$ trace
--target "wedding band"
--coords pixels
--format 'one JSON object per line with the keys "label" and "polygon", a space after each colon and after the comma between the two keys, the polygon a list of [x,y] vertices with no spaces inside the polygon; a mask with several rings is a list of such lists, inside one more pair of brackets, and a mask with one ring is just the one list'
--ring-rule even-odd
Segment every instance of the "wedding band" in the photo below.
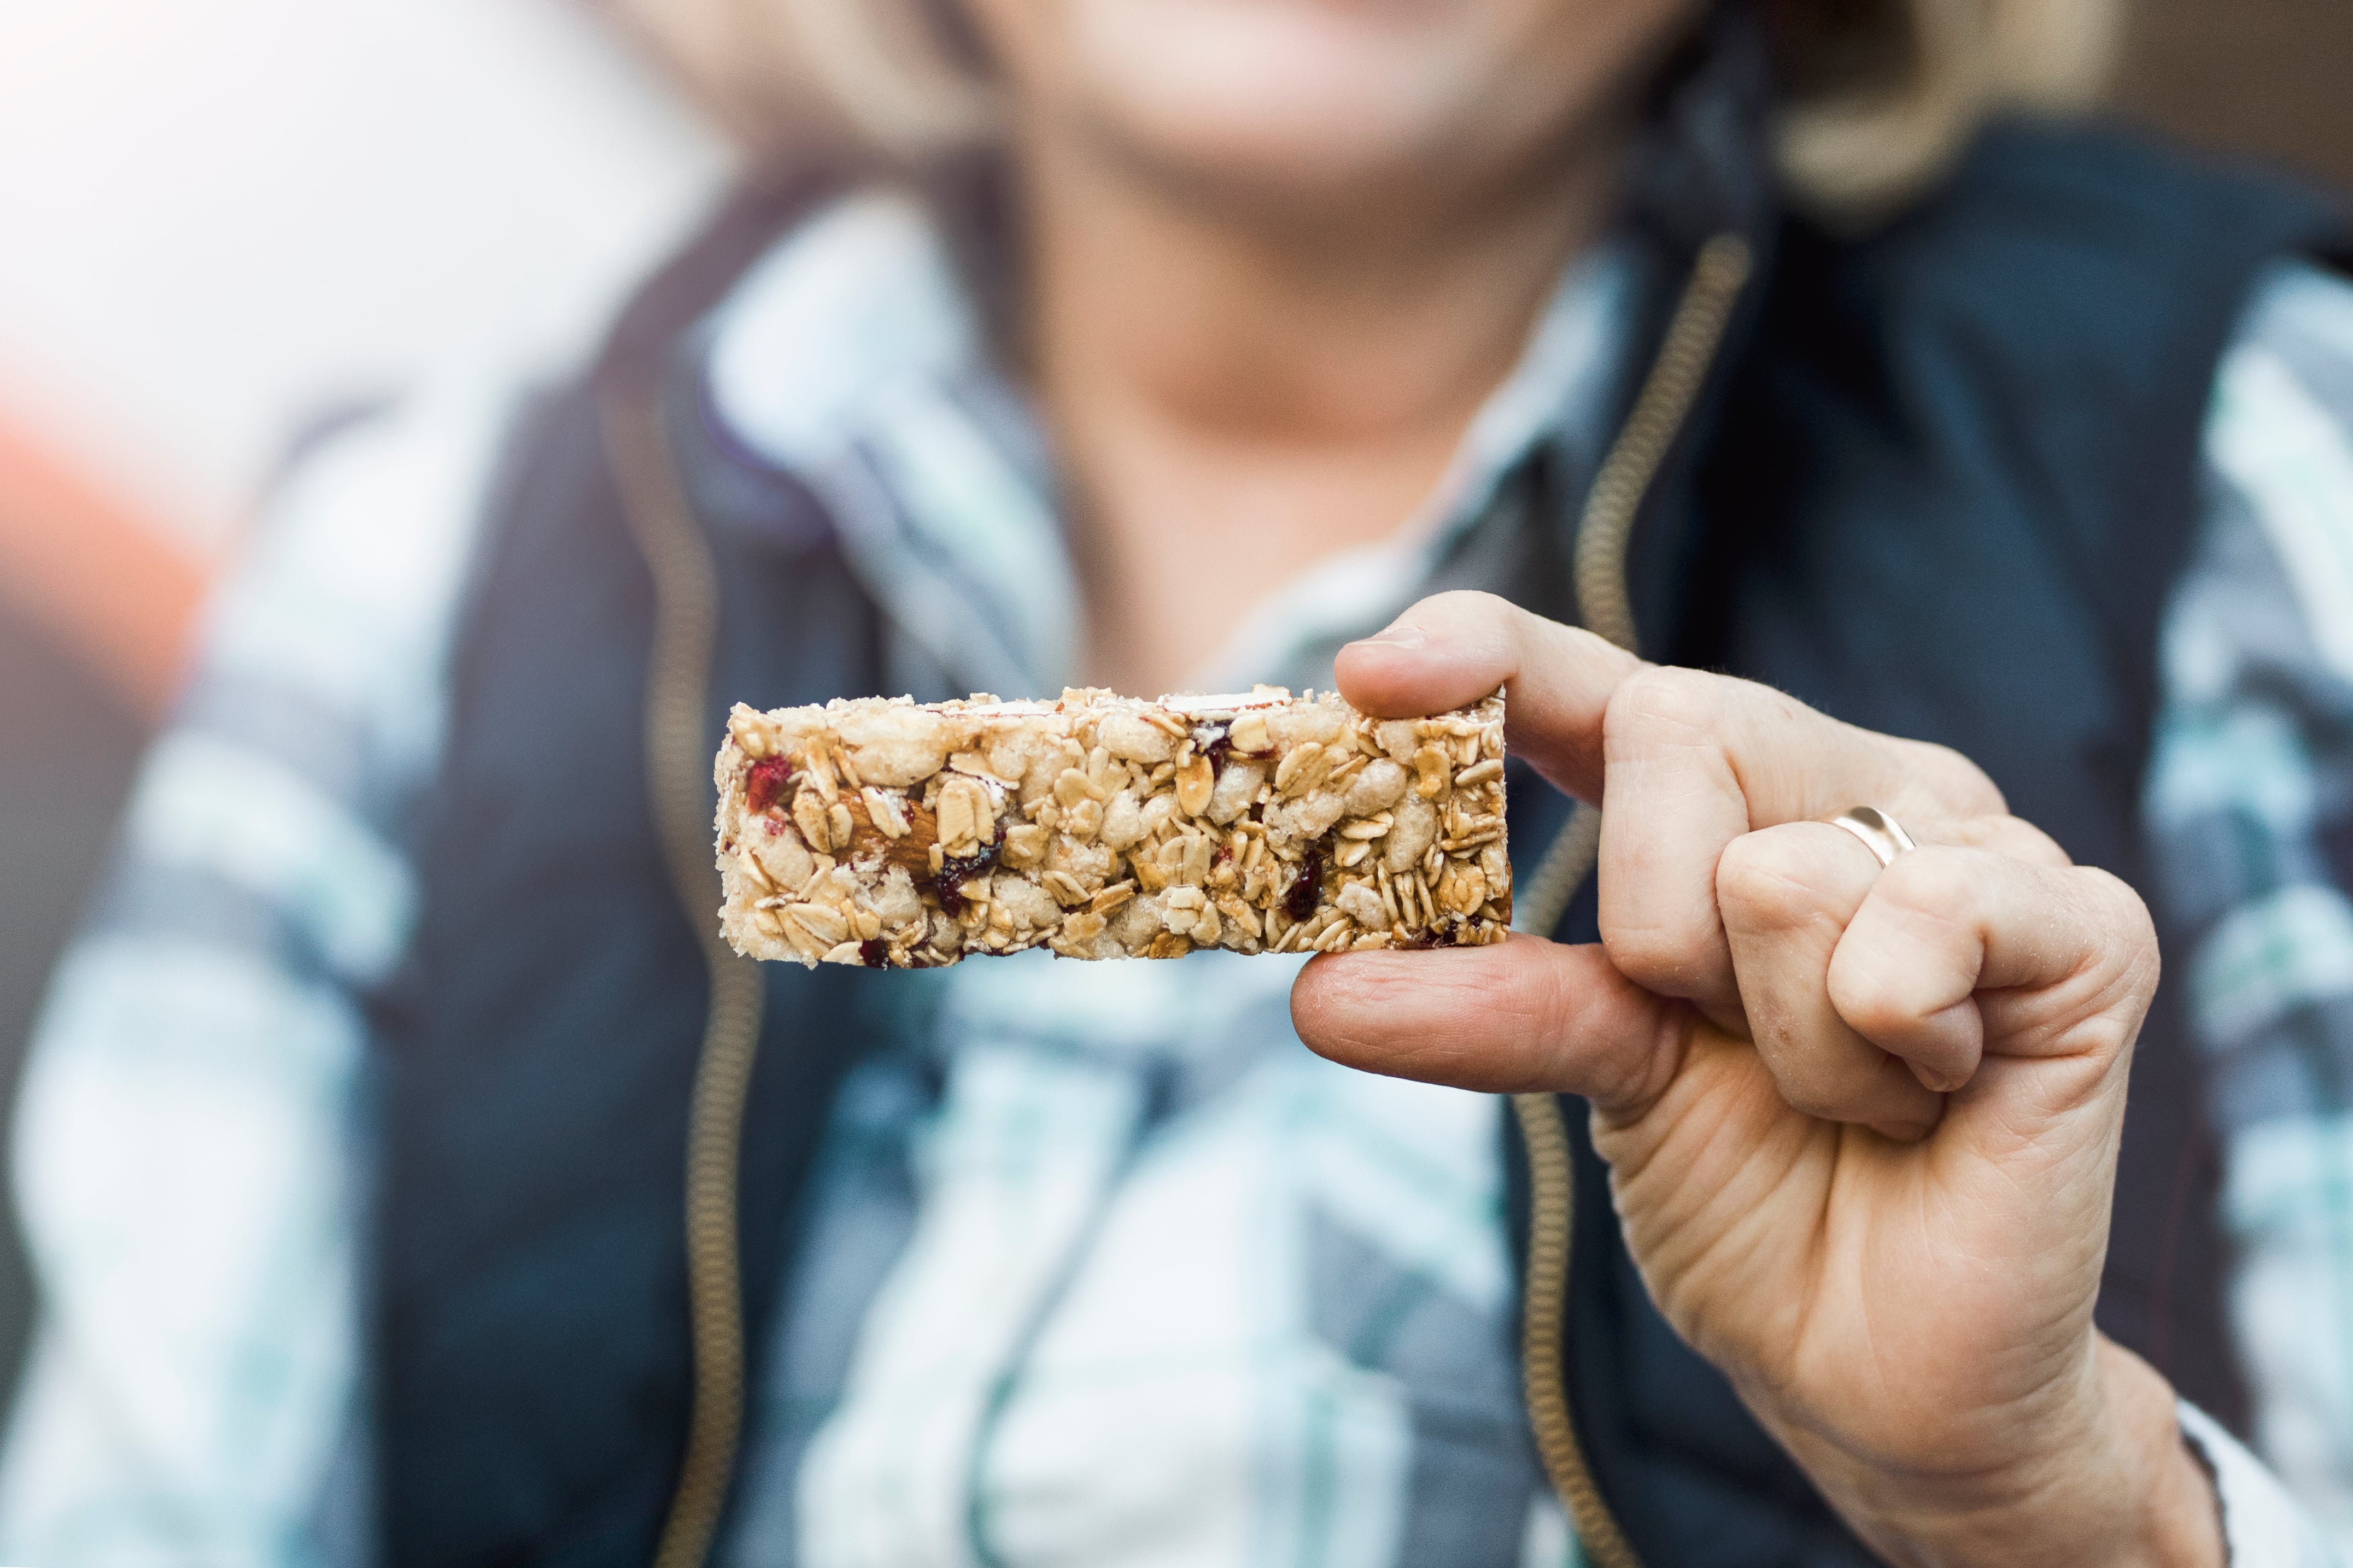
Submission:
{"label": "wedding band", "polygon": [[1891,816],[1875,807],[1861,805],[1850,809],[1831,819],[1832,824],[1849,832],[1869,848],[1883,868],[1890,866],[1897,855],[1918,847],[1915,841],[1903,826]]}

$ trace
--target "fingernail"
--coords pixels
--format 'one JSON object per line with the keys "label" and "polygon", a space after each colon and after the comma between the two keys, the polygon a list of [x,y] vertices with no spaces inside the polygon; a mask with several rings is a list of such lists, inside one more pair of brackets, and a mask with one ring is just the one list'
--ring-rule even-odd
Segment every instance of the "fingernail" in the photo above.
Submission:
{"label": "fingernail", "polygon": [[1363,643],[1412,649],[1423,647],[1427,643],[1427,635],[1421,627],[1400,620],[1377,634],[1358,640]]}

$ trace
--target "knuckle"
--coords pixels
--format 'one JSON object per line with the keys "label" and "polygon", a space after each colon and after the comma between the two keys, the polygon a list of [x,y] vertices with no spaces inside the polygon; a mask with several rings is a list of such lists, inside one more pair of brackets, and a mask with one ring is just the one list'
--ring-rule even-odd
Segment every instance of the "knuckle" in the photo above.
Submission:
{"label": "knuckle", "polygon": [[1605,716],[1605,735],[1611,740],[1639,742],[1655,734],[1715,731],[1722,714],[1721,679],[1704,673],[1678,668],[1651,666],[1623,680],[1610,698]]}
{"label": "knuckle", "polygon": [[2088,889],[2119,938],[2153,948],[2158,941],[2154,922],[2145,900],[2131,885],[2111,872],[2096,867],[2073,868],[2068,874]]}
{"label": "knuckle", "polygon": [[2145,1007],[2155,994],[2161,971],[2161,947],[2154,919],[2145,900],[2126,881],[2099,868],[2076,868],[2065,873],[2084,889],[2095,911],[2094,917],[2103,939],[2098,947],[2114,976],[2114,985],[2137,1009]]}
{"label": "knuckle", "polygon": [[1895,1035],[1925,1015],[1918,989],[1901,968],[1868,960],[1832,963],[1827,984],[1833,1008],[1848,1025],[1867,1038],[1881,1039]]}
{"label": "knuckle", "polygon": [[1903,742],[1910,766],[1919,774],[1934,795],[1957,816],[2004,816],[2009,808],[1999,787],[1975,763],[1955,749],[1934,742],[1908,741]]}
{"label": "knuckle", "polygon": [[1717,900],[1726,925],[1748,931],[1778,931],[1806,923],[1813,911],[1812,879],[1820,858],[1812,847],[1778,829],[1744,835],[1727,846],[1719,859],[1716,873]]}
{"label": "knuckle", "polygon": [[1876,942],[1864,932],[1864,940],[1842,942],[1829,967],[1825,985],[1832,1008],[1848,1026],[1867,1039],[1883,1042],[1911,1037],[1921,1024],[1950,1004],[1957,973],[1909,943]]}
{"label": "knuckle", "polygon": [[1883,874],[1873,892],[1907,914],[1944,927],[1963,928],[1968,926],[1978,900],[1978,883],[1968,853],[1929,847],[1899,856]]}
{"label": "knuckle", "polygon": [[2025,820],[2004,814],[1988,814],[1964,820],[1958,826],[1969,843],[2047,869],[2065,869],[2073,864],[2063,847],[2043,831]]}

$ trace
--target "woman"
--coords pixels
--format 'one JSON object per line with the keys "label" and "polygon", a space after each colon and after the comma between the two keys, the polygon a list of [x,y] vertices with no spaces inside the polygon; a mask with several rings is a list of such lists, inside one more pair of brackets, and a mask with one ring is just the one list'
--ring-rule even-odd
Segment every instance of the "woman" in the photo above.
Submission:
{"label": "woman", "polygon": [[[219,620],[213,659],[134,812],[123,892],[63,977],[19,1134],[27,1209],[54,1302],[8,1456],[9,1548],[29,1558],[727,1563],[1559,1563],[1574,1530],[1599,1563],[2326,1562],[2316,1527],[2209,1414],[2238,1418],[2200,1140],[2324,1125],[2328,1100],[2280,1066],[2336,994],[2321,823],[2337,631],[2282,580],[2326,558],[2353,358],[2320,207],[2084,133],[1978,121],[2080,89],[2105,22],[2092,7],[1484,0],[1419,7],[1187,0],[774,5],[646,22],[691,58],[841,112],[855,148],[797,123],[776,170],[638,296],[591,371],[524,403],[429,402],[316,459]],[[706,768],[723,710],[871,691],[1220,689],[1250,679],[1329,685],[1376,712],[1422,713],[1508,685],[1515,752],[1607,816],[1571,816],[1532,772],[1514,781],[1523,939],[1469,953],[1239,960],[1095,967],[1009,960],[919,976],[754,973],[715,945]],[[2212,1073],[2155,992],[2157,942],[2134,881],[2169,881]],[[204,1269],[169,1267],[162,1235],[222,1237]],[[2263,1415],[2329,1406],[2271,1379]],[[2294,952],[2253,984],[2232,954]]]}

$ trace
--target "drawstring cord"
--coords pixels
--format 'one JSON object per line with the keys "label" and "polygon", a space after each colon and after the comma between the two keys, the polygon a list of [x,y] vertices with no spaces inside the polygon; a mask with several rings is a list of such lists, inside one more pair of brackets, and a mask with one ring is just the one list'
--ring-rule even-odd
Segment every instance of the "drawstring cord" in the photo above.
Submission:
{"label": "drawstring cord", "polygon": [[[1635,651],[1636,631],[1629,584],[1629,550],[1641,509],[1698,398],[1754,266],[1750,246],[1739,234],[1725,234],[1704,246],[1634,408],[1598,475],[1580,521],[1573,567],[1582,624],[1620,647]],[[1511,1096],[1527,1156],[1531,1186],[1529,1230],[1523,1289],[1522,1347],[1524,1394],[1540,1460],[1594,1568],[1643,1568],[1638,1555],[1593,1478],[1568,1398],[1565,1337],[1576,1197],[1574,1154],[1560,1102],[1549,1092]],[[1600,809],[1579,802],[1533,871],[1514,924],[1521,931],[1549,937],[1596,864],[1601,832]]]}
{"label": "drawstring cord", "polygon": [[738,1184],[744,1114],[761,1028],[765,988],[755,963],[727,949],[712,915],[723,899],[710,848],[709,743],[704,731],[719,605],[718,567],[678,481],[655,390],[623,376],[602,404],[606,447],[629,527],[653,580],[654,609],[645,715],[645,764],[657,830],[678,899],[700,941],[709,976],[710,1000],[691,1095],[685,1178],[685,1240],[692,1366],[691,1410],[686,1451],[654,1556],[655,1568],[701,1568],[707,1559],[733,1479],[744,1421],[745,1347],[738,1243]]}

